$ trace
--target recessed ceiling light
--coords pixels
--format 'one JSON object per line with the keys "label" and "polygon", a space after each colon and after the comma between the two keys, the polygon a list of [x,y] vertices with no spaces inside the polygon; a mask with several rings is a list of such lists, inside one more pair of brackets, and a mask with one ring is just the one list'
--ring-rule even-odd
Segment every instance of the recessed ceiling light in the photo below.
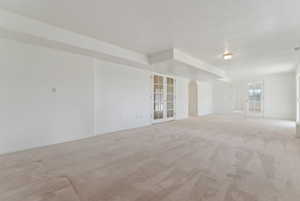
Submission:
{"label": "recessed ceiling light", "polygon": [[223,55],[224,60],[231,60],[233,56],[233,54],[228,52],[225,52]]}

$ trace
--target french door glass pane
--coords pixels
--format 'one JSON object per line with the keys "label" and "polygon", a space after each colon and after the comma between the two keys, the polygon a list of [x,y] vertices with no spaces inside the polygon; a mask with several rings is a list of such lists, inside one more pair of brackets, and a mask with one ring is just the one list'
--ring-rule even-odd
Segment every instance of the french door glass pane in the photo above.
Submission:
{"label": "french door glass pane", "polygon": [[167,78],[167,118],[171,118],[174,117],[174,79],[171,78]]}
{"label": "french door glass pane", "polygon": [[263,87],[262,83],[250,83],[248,86],[248,101],[249,99],[248,105],[249,103],[248,108],[249,112],[253,112],[258,113],[262,112],[262,103]]}
{"label": "french door glass pane", "polygon": [[153,86],[154,92],[153,90],[154,98],[154,120],[156,120],[163,119],[164,117],[164,92],[163,78],[162,76],[154,75],[154,88]]}

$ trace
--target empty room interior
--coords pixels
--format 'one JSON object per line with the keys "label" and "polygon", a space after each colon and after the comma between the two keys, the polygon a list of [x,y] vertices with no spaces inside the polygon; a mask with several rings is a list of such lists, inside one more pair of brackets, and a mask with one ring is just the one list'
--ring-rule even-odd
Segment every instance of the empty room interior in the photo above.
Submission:
{"label": "empty room interior", "polygon": [[227,0],[86,0],[0,0],[0,201],[300,201],[300,0]]}

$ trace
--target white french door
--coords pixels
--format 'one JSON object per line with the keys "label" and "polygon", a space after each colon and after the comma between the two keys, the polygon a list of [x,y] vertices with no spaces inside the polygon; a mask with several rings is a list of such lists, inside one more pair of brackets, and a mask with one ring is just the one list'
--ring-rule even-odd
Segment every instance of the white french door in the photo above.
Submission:
{"label": "white french door", "polygon": [[171,77],[157,74],[154,74],[152,77],[153,89],[152,93],[153,101],[153,122],[156,123],[175,119],[175,79]]}
{"label": "white french door", "polygon": [[263,82],[251,82],[253,83],[248,83],[248,93],[247,110],[247,114],[253,116],[262,116],[263,114],[263,96],[264,98]]}

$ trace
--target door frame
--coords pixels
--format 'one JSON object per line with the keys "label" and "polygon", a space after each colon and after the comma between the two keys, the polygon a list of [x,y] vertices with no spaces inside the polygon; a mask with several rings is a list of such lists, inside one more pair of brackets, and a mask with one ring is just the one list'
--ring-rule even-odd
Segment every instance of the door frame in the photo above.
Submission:
{"label": "door frame", "polygon": [[[150,96],[151,100],[151,118],[152,124],[165,122],[167,121],[171,121],[176,119],[176,80],[175,76],[153,72],[150,77],[151,88],[151,92]],[[155,75],[164,77],[163,78],[163,87],[164,96],[163,100],[164,104],[163,119],[154,120],[154,81],[154,77]],[[167,78],[172,78],[174,81],[174,113],[173,117],[169,118],[167,116]]]}

